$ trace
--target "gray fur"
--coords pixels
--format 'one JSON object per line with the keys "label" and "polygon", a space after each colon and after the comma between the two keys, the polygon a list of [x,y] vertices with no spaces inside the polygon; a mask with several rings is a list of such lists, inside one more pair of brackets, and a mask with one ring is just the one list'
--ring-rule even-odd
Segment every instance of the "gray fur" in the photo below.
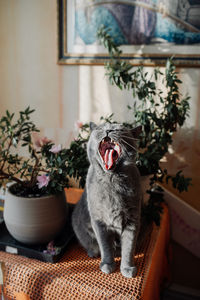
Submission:
{"label": "gray fur", "polygon": [[[129,278],[135,276],[137,271],[134,261],[134,253],[140,226],[140,216],[142,195],[140,185],[140,177],[139,172],[135,164],[136,148],[136,144],[135,140],[140,132],[141,128],[137,128],[133,130],[127,129],[122,125],[106,123],[97,127],[92,123],[92,130],[87,149],[90,166],[88,171],[85,190],[73,213],[72,220],[73,228],[78,239],[82,245],[87,251],[89,256],[93,257],[101,255],[101,260],[100,269],[106,273],[110,273],[115,270],[114,251],[115,250],[114,243],[117,238],[120,242],[121,248],[121,264],[120,268],[122,275]],[[110,170],[106,170],[104,162],[99,152],[100,141],[107,136],[117,142],[121,148],[121,153],[114,165]]]}

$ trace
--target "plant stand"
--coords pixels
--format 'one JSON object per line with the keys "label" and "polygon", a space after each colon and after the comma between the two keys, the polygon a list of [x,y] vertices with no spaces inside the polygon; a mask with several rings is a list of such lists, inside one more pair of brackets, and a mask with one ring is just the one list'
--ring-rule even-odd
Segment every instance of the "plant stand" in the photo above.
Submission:
{"label": "plant stand", "polygon": [[[34,259],[30,259],[17,255],[0,252],[0,260],[5,262],[5,294],[13,299],[22,299],[23,294],[28,299],[105,299],[109,298],[116,299],[136,299],[151,300],[158,300],[160,296],[160,286],[163,281],[169,274],[169,267],[167,258],[169,238],[169,216],[167,207],[165,205],[161,221],[161,226],[157,227],[154,225],[151,233],[138,250],[135,257],[138,270],[137,277],[129,279],[122,276],[119,269],[120,258],[116,258],[117,270],[113,273],[109,275],[102,273],[99,268],[100,258],[89,258],[83,248],[75,242],[69,247],[59,262],[54,264],[42,262]],[[68,202],[72,203],[76,202],[82,191],[75,189],[66,190]]]}

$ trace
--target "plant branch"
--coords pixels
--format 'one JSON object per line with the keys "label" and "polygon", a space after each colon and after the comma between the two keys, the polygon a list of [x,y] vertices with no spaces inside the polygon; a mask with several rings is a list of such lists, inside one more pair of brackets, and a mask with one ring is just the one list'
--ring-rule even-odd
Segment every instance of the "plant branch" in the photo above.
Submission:
{"label": "plant branch", "polygon": [[26,185],[23,181],[16,177],[10,174],[4,173],[6,172],[1,171],[0,176],[0,180],[6,179],[10,179],[10,178],[14,181],[18,183],[23,186],[27,186]]}
{"label": "plant branch", "polygon": [[32,152],[33,156],[35,159],[35,166],[34,164],[33,169],[29,185],[30,187],[34,185],[36,183],[37,173],[37,168],[39,164],[39,157],[38,157],[35,149],[33,148],[32,147]]}
{"label": "plant branch", "polygon": [[7,159],[11,145],[12,145],[12,137],[11,135],[10,139],[6,152],[6,157],[5,155],[3,163],[0,170],[1,171],[2,171],[4,167],[7,160]]}

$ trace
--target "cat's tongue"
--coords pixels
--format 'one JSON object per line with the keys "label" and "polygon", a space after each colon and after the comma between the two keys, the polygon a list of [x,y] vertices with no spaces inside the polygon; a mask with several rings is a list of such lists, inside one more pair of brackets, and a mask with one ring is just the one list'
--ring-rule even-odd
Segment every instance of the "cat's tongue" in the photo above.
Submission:
{"label": "cat's tongue", "polygon": [[104,160],[106,169],[108,170],[112,168],[111,167],[113,166],[114,159],[113,158],[115,150],[113,149],[107,149],[105,153]]}

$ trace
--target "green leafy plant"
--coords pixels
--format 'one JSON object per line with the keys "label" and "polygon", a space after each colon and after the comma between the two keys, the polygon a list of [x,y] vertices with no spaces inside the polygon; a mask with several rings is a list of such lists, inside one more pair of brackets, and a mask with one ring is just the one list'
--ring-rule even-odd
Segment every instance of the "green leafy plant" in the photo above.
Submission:
{"label": "green leafy plant", "polygon": [[[62,145],[55,145],[51,140],[37,136],[39,131],[30,118],[30,115],[35,111],[28,108],[23,111],[20,111],[19,118],[15,121],[15,115],[6,110],[6,115],[0,119],[0,185],[5,187],[8,182],[16,182],[16,184],[13,188],[13,192],[17,195],[24,196],[40,196],[44,194],[55,194],[61,192],[64,188],[69,186],[68,179],[70,176],[80,180],[80,185],[84,187],[88,164],[87,156],[85,150],[82,146],[84,141],[79,140],[72,142],[68,149],[62,148]],[[24,148],[28,154],[28,158],[19,155],[19,147]]]}
{"label": "green leafy plant", "polygon": [[174,176],[168,173],[166,169],[162,169],[161,160],[168,151],[169,147],[173,140],[173,134],[177,129],[183,125],[189,113],[189,101],[190,97],[187,96],[183,97],[179,90],[179,85],[183,83],[178,77],[178,71],[177,73],[172,59],[167,60],[165,71],[161,72],[160,68],[155,68],[151,76],[144,70],[143,65],[135,68],[128,62],[120,58],[122,52],[119,47],[115,45],[113,38],[109,35],[109,30],[102,26],[97,34],[100,41],[108,51],[111,61],[105,64],[106,73],[111,84],[116,86],[121,90],[131,90],[133,97],[133,104],[128,106],[129,111],[132,113],[134,122],[125,124],[131,126],[143,125],[143,130],[139,142],[139,146],[138,167],[142,175],[153,174],[153,182],[159,181],[168,183],[171,180],[174,187],[181,191],[187,191],[188,187],[191,183],[191,178],[185,178],[180,171]]}

